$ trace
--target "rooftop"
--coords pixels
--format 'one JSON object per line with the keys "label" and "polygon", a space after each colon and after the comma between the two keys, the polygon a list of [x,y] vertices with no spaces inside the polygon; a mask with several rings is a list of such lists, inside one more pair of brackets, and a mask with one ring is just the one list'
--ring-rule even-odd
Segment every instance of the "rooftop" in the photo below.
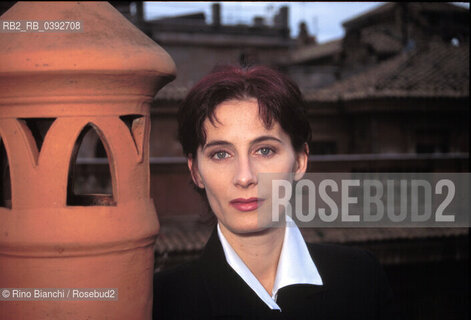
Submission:
{"label": "rooftop", "polygon": [[467,44],[455,46],[439,42],[431,42],[426,49],[404,52],[363,72],[354,75],[325,88],[304,93],[307,101],[331,102],[371,98],[388,98],[449,97],[458,98],[469,97],[469,48]]}
{"label": "rooftop", "polygon": [[[392,11],[396,10],[400,6],[405,6],[405,3],[390,2],[347,20],[342,23],[342,26],[346,29],[361,27],[380,20],[387,16],[391,16]],[[419,12],[423,11],[432,12],[437,12],[441,14],[456,14],[469,15],[469,10],[465,8],[449,3],[439,2],[408,2],[407,7],[409,11]]]}
{"label": "rooftop", "polygon": [[341,52],[342,48],[342,39],[337,39],[321,44],[313,44],[304,46],[300,46],[292,51],[288,60],[289,63],[295,64],[299,64],[308,62],[314,60],[320,59],[325,57],[334,55]]}

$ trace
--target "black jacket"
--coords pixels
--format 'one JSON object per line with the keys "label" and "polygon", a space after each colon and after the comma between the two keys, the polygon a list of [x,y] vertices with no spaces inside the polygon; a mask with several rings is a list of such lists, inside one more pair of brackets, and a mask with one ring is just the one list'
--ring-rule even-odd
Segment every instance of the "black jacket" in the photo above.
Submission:
{"label": "black jacket", "polygon": [[308,248],[322,278],[324,285],[293,285],[279,289],[277,302],[283,311],[271,310],[227,263],[215,228],[201,257],[195,261],[170,270],[157,273],[154,279],[154,294],[153,313],[154,319],[259,319],[350,319],[366,320],[371,319],[399,319],[394,307],[392,293],[381,266],[370,254],[363,250],[334,245],[320,244],[309,244]]}

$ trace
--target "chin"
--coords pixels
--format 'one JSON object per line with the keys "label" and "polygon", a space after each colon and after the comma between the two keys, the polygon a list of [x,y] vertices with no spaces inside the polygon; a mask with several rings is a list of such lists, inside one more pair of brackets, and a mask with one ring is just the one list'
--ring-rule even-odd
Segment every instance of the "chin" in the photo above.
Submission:
{"label": "chin", "polygon": [[266,223],[262,223],[259,216],[257,212],[243,213],[237,213],[237,217],[232,217],[229,219],[225,219],[224,226],[230,231],[235,234],[241,234],[239,235],[247,234],[260,233],[265,231],[271,227],[271,221],[266,221]]}

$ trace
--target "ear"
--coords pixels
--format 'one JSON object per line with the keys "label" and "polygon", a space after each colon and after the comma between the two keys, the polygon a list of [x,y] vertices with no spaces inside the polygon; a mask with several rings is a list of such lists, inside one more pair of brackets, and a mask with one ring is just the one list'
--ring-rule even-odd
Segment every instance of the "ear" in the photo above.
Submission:
{"label": "ear", "polygon": [[302,151],[296,153],[296,168],[294,178],[295,182],[296,181],[300,180],[303,176],[307,169],[308,160],[309,154],[309,148],[307,143],[305,143]]}
{"label": "ear", "polygon": [[204,184],[202,183],[202,179],[198,169],[198,167],[196,159],[195,160],[191,154],[190,154],[187,159],[187,164],[191,174],[193,182],[200,188],[204,189]]}

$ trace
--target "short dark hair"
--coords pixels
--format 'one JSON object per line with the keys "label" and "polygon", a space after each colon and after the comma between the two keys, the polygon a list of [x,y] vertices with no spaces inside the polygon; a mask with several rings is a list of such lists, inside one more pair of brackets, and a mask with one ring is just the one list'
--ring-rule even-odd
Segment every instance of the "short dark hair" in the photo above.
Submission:
{"label": "short dark hair", "polygon": [[195,157],[198,147],[204,145],[206,141],[206,135],[203,124],[207,118],[214,123],[214,113],[217,106],[226,101],[234,99],[241,100],[249,98],[254,98],[258,100],[260,117],[266,128],[270,128],[275,120],[290,137],[294,150],[300,153],[304,148],[304,143],[309,143],[311,138],[311,129],[305,113],[305,105],[299,88],[292,80],[280,72],[265,66],[240,67],[234,66],[221,66],[216,68],[197,83],[189,92],[180,106],[178,113],[178,127],[179,139],[185,155]]}

